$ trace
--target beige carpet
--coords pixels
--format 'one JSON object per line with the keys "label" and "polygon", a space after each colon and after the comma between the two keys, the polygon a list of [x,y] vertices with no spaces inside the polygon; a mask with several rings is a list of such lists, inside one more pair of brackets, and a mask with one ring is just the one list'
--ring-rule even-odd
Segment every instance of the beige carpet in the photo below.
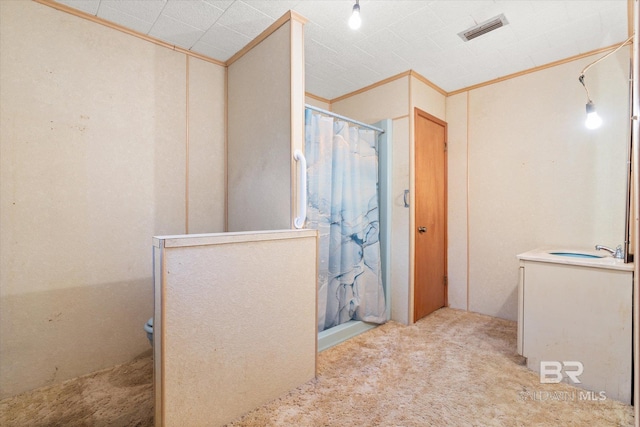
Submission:
{"label": "beige carpet", "polygon": [[146,355],[126,364],[67,381],[60,384],[35,390],[7,399],[0,401],[0,426],[5,427],[120,427],[129,426],[144,427],[153,426],[153,383],[151,350]]}
{"label": "beige carpet", "polygon": [[[515,323],[480,315],[448,309],[442,309],[409,327],[392,322],[319,354],[318,378],[229,424],[234,427],[273,426],[564,426],[633,426],[633,407],[611,400],[587,401],[579,399],[578,389],[565,384],[540,384],[538,375],[526,369],[521,358],[515,354]],[[0,426],[152,426],[150,358],[145,358],[123,366],[0,402]]]}

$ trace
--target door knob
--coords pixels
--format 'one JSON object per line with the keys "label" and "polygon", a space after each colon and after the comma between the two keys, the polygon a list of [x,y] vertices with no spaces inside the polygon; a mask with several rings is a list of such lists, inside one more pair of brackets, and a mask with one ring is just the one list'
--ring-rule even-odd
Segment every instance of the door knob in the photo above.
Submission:
{"label": "door knob", "polygon": [[426,232],[426,227],[421,227],[423,226],[419,227],[418,226],[418,231],[419,233],[423,233]]}

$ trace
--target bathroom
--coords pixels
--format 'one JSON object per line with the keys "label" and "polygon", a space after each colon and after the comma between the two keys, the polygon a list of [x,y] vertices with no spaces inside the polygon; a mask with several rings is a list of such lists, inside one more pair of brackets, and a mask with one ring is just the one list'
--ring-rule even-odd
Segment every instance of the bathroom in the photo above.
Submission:
{"label": "bathroom", "polygon": [[[151,240],[152,235],[221,232],[226,228],[225,137],[225,67],[173,51],[33,2],[2,2],[1,73],[2,100],[1,263],[0,374],[2,398],[122,363],[150,350],[141,328],[153,311]],[[404,189],[412,189],[412,113],[416,107],[448,122],[448,300],[451,307],[511,320],[517,317],[518,254],[542,245],[589,247],[597,243],[612,246],[622,243],[625,217],[629,51],[623,50],[591,70],[588,76],[591,91],[606,122],[596,133],[583,128],[585,95],[577,80],[580,70],[599,56],[593,55],[459,93],[441,93],[417,73],[407,73],[343,99],[326,100],[309,93],[306,102],[367,123],[393,119],[391,315],[396,322],[411,324],[411,280],[410,215],[403,203]]]}

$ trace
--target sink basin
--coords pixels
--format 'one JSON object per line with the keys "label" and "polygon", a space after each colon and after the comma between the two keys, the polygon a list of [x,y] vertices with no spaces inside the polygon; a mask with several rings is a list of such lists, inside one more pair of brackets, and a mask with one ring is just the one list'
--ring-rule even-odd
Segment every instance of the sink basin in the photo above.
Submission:
{"label": "sink basin", "polygon": [[559,251],[553,252],[549,252],[549,254],[559,256],[578,258],[603,258],[604,256],[605,255],[600,255],[588,253],[581,252],[563,251]]}

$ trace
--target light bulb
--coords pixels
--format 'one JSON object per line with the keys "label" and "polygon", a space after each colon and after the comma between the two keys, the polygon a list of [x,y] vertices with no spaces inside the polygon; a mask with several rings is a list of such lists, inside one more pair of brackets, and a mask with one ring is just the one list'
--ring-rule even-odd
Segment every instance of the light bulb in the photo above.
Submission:
{"label": "light bulb", "polygon": [[351,16],[348,22],[351,29],[356,30],[361,26],[360,8],[358,3],[356,3],[353,7],[353,11]]}
{"label": "light bulb", "polygon": [[602,120],[597,113],[598,112],[594,112],[587,114],[587,118],[585,122],[585,126],[589,129],[596,129],[600,127],[602,123]]}
{"label": "light bulb", "polygon": [[587,117],[584,125],[589,129],[596,129],[600,127],[602,123],[602,119],[599,116],[596,111],[595,106],[590,99],[586,106]]}

